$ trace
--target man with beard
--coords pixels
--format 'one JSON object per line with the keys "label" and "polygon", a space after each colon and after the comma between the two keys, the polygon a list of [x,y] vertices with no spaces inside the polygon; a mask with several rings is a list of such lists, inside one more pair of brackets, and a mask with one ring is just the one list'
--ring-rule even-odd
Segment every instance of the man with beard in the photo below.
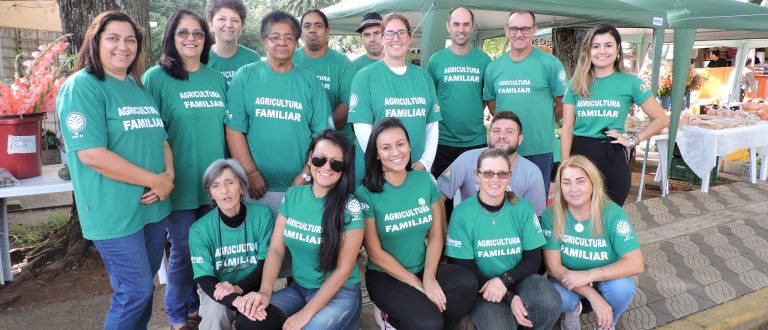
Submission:
{"label": "man with beard", "polygon": [[355,143],[356,139],[351,124],[347,124],[347,118],[349,107],[350,88],[355,72],[348,58],[343,54],[328,47],[328,38],[330,31],[326,15],[318,9],[310,9],[304,13],[301,19],[301,36],[304,46],[295,52],[293,59],[294,63],[314,73],[320,81],[320,83],[325,90],[333,112],[334,127],[344,133],[350,143]]}
{"label": "man with beard", "polygon": [[[522,125],[517,115],[510,111],[498,111],[492,120],[490,132],[489,147],[505,150],[510,160],[512,176],[508,186],[518,197],[522,197],[532,204],[537,215],[540,217],[546,206],[546,198],[542,175],[536,164],[517,154],[517,149],[523,143]],[[477,160],[481,152],[488,148],[481,148],[464,152],[444,171],[437,181],[443,200],[452,199],[458,189],[460,190],[462,201],[476,194],[478,186],[474,175],[477,169]],[[450,211],[446,210],[448,220],[450,217]]]}
{"label": "man with beard", "polygon": [[366,54],[362,55],[351,62],[355,72],[370,64],[380,60],[384,57],[382,41],[382,19],[381,15],[375,12],[365,14],[360,24],[360,27],[356,30],[360,35],[361,42],[366,50]]}
{"label": "man with beard", "polygon": [[436,53],[430,59],[427,70],[434,81],[443,118],[439,123],[439,137],[436,155],[432,168],[432,175],[437,177],[460,155],[466,151],[486,147],[486,132],[484,124],[484,104],[482,99],[483,79],[486,67],[491,60],[485,53],[471,46],[470,39],[474,26],[474,17],[471,11],[463,7],[458,7],[450,11],[446,26],[451,39],[451,46]]}

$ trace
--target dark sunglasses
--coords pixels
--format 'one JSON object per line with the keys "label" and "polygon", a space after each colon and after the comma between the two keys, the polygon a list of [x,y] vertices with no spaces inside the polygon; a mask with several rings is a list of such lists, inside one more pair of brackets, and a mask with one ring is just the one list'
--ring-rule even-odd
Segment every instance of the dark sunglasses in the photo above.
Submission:
{"label": "dark sunglasses", "polygon": [[191,32],[193,39],[198,40],[202,40],[205,38],[205,34],[203,31],[199,30],[194,30],[190,32],[189,30],[185,29],[180,29],[182,30],[177,30],[175,33],[176,37],[180,38],[181,39],[187,39]]}
{"label": "dark sunglasses", "polygon": [[[345,168],[345,164],[343,161],[335,160],[330,160],[330,169],[336,172],[342,172]],[[328,158],[321,156],[313,156],[311,159],[311,164],[316,167],[318,167],[318,168],[323,166],[328,162]]]}
{"label": "dark sunglasses", "polygon": [[483,177],[487,179],[491,179],[495,176],[496,176],[500,179],[506,179],[510,176],[511,172],[509,171],[503,171],[495,172],[490,170],[486,170],[478,173]]}

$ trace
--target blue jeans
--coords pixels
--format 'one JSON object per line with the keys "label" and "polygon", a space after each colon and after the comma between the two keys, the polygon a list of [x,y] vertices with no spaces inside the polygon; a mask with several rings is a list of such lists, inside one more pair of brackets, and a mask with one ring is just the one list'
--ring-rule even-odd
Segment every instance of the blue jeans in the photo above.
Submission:
{"label": "blue jeans", "polygon": [[[594,282],[594,286],[601,295],[611,307],[613,314],[612,328],[615,327],[617,322],[623,313],[632,301],[636,290],[636,284],[632,276],[599,282]],[[565,313],[575,311],[582,297],[575,292],[568,290],[555,280],[550,277],[549,282],[558,292],[562,300],[561,312]]]}
{"label": "blue jeans", "polygon": [[146,329],[152,313],[152,302],[154,287],[153,279],[160,266],[165,242],[165,219],[155,223],[145,225],[142,230],[130,235],[114,239],[100,240],[93,241],[102,258],[105,267],[109,275],[111,286],[114,292],[104,325],[104,329]]}
{"label": "blue jeans", "polygon": [[196,209],[173,211],[167,218],[166,226],[169,240],[171,244],[168,266],[168,282],[166,286],[165,301],[167,309],[166,313],[172,325],[187,324],[188,314],[197,310],[199,306],[199,298],[194,283],[189,244],[189,231],[192,224],[199,218],[204,215],[210,210],[210,206],[202,206]]}
{"label": "blue jeans", "polygon": [[[356,283],[343,286],[325,306],[316,314],[311,319],[303,328],[307,330],[316,329],[331,329],[346,330],[356,329],[361,314],[362,296],[360,283]],[[320,289],[307,289],[294,282],[288,287],[274,293],[271,299],[270,304],[281,310],[286,317],[289,317],[303,308],[315,295]]]}
{"label": "blue jeans", "polygon": [[[516,284],[515,288],[523,302],[528,313],[527,317],[534,325],[533,329],[552,329],[560,314],[561,302],[558,292],[553,289],[541,275],[532,274]],[[509,303],[505,302],[493,303],[478,296],[477,301],[470,314],[477,330],[491,329],[515,329],[519,327],[511,311]]]}
{"label": "blue jeans", "polygon": [[549,194],[550,180],[553,167],[554,158],[552,152],[546,153],[533,155],[523,156],[527,159],[535,164],[539,168],[542,173],[544,183],[545,191],[545,195],[548,199]]}

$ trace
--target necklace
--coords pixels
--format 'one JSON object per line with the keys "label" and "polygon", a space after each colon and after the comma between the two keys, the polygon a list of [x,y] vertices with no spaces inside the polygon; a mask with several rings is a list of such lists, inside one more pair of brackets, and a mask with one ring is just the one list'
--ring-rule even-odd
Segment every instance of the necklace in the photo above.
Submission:
{"label": "necklace", "polygon": [[584,230],[584,226],[579,222],[577,222],[575,226],[574,225],[574,230],[575,228],[576,232],[580,233]]}
{"label": "necklace", "polygon": [[574,226],[575,231],[579,233],[580,233],[584,231],[584,226],[581,222],[577,220],[577,218],[581,218],[585,219],[589,217],[589,212],[584,212],[584,215],[578,215],[578,217],[577,216],[576,212],[572,211],[570,211],[576,223]]}
{"label": "necklace", "polygon": [[503,213],[499,212],[504,208],[505,204],[502,200],[502,204],[497,206],[492,206],[485,203],[481,200],[480,199],[478,195],[478,201],[481,207],[481,208],[488,217],[491,218],[493,224],[495,225],[496,224],[496,220],[500,218],[501,217]]}

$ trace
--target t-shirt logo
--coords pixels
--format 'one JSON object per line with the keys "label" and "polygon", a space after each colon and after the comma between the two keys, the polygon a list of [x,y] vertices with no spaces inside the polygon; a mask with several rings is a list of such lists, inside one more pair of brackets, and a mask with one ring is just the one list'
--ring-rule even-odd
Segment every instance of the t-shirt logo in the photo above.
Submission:
{"label": "t-shirt logo", "polygon": [[533,223],[535,227],[537,230],[537,232],[541,233],[542,231],[542,229],[538,218],[534,213],[532,220],[533,218]]}
{"label": "t-shirt logo", "polygon": [[73,112],[67,115],[66,124],[68,128],[73,135],[78,136],[79,132],[83,131],[86,126],[86,119],[81,113],[77,112]]}
{"label": "t-shirt logo", "polygon": [[438,113],[436,112],[440,112],[440,106],[438,104],[434,104],[433,108],[433,112]]}
{"label": "t-shirt logo", "polygon": [[351,216],[358,217],[360,214],[361,209],[361,205],[359,201],[355,199],[350,199],[347,204],[347,209]]}
{"label": "t-shirt logo", "polygon": [[622,236],[627,240],[631,238],[631,226],[626,220],[622,219],[620,220],[619,220],[616,226],[616,230],[619,235]]}
{"label": "t-shirt logo", "polygon": [[558,79],[559,79],[561,83],[565,83],[567,78],[565,70],[561,70],[558,75]]}
{"label": "t-shirt logo", "polygon": [[644,93],[648,91],[649,89],[648,84],[646,83],[642,83],[640,86],[640,90]]}
{"label": "t-shirt logo", "polygon": [[424,198],[419,198],[418,201],[419,205],[423,206],[426,205],[426,202]]}
{"label": "t-shirt logo", "polygon": [[357,106],[359,101],[358,97],[356,93],[352,93],[350,97],[350,105],[349,103],[350,108],[350,112],[354,111],[355,107]]}

